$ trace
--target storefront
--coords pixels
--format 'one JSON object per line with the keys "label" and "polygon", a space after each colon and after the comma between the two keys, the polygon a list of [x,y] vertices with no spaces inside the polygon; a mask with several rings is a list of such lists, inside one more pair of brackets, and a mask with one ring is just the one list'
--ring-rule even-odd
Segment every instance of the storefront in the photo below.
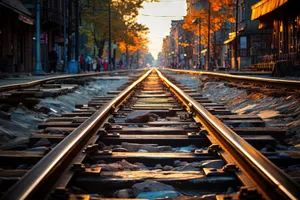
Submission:
{"label": "storefront", "polygon": [[300,54],[300,12],[297,4],[300,3],[296,0],[264,0],[252,6],[252,19],[259,19],[260,23],[259,28],[273,28],[272,41],[272,49],[273,61],[276,62],[277,61],[288,60],[295,64],[299,64]]}
{"label": "storefront", "polygon": [[0,71],[12,73],[17,72],[28,72],[32,71],[32,63],[33,29],[34,20],[31,18],[31,14],[24,6],[19,0],[0,0]]}

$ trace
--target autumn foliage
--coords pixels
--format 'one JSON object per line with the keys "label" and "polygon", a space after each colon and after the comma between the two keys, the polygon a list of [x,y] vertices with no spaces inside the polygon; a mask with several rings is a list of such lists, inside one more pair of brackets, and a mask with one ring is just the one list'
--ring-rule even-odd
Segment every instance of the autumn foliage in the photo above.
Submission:
{"label": "autumn foliage", "polygon": [[[137,22],[138,11],[142,6],[143,2],[148,2],[157,1],[159,0],[110,0],[111,4],[111,17],[112,37],[112,41],[115,41],[118,45],[118,51],[121,53],[126,53],[127,57],[133,54],[139,50],[141,54],[147,51],[147,45],[148,41],[146,36],[148,32],[148,28],[144,25]],[[109,4],[109,0],[82,0],[82,4],[86,6],[82,10],[83,25],[81,31],[88,36],[88,46],[92,47],[92,46],[96,45],[98,52],[99,56],[106,55],[105,42],[107,42],[109,37],[108,32],[109,28],[108,24],[109,14],[108,10]]]}
{"label": "autumn foliage", "polygon": [[[193,31],[196,36],[200,36],[201,34],[201,39],[200,44],[204,44],[203,45],[207,44],[208,34],[208,11],[209,7],[207,2],[209,2],[210,6],[210,36],[217,31],[221,29],[226,22],[235,22],[235,19],[233,15],[233,10],[235,3],[233,0],[199,0],[205,5],[202,9],[198,10],[191,9],[191,12],[187,14],[187,15],[184,20],[183,28],[189,31]],[[199,19],[201,20],[200,23],[201,28],[199,32]],[[194,23],[196,22],[196,19],[198,23]]]}

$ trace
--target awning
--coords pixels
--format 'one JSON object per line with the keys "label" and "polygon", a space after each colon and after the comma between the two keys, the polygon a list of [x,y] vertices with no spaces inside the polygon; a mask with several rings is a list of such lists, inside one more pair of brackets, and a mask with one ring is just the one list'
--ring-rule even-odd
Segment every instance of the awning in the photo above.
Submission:
{"label": "awning", "polygon": [[281,6],[287,2],[289,1],[287,0],[261,0],[261,1],[257,3],[252,6],[251,7],[252,11],[251,20],[254,20],[276,9]]}
{"label": "awning", "polygon": [[10,9],[18,14],[19,14],[19,19],[24,22],[29,24],[33,24],[34,21],[31,16],[32,16],[31,12],[23,5],[23,3],[18,0],[0,0],[0,5],[2,5]]}
{"label": "awning", "polygon": [[227,44],[231,42],[236,38],[234,37],[232,38],[231,38],[223,42],[225,43],[222,44]]}

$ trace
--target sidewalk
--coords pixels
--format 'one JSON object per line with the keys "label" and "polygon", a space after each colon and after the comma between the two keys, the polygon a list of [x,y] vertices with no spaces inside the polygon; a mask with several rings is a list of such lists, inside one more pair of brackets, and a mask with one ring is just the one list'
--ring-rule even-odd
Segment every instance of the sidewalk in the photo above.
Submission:
{"label": "sidewalk", "polygon": [[107,71],[95,72],[93,71],[84,73],[74,74],[64,73],[60,73],[40,75],[33,75],[29,73],[10,73],[12,74],[6,73],[0,73],[0,86],[4,86],[12,84],[20,84],[43,79],[54,77],[73,75],[82,75],[93,76],[93,74],[103,73],[105,74],[115,72],[127,72],[131,70],[114,70],[112,71]]}
{"label": "sidewalk", "polygon": [[[0,86],[8,85],[13,84],[18,84],[32,81],[39,80],[51,77],[59,76],[64,75],[68,75],[63,73],[59,74],[52,74],[40,75],[38,76],[32,75],[28,73],[29,74],[0,74],[1,79],[0,80]],[[8,78],[3,78],[3,76],[6,77]]]}

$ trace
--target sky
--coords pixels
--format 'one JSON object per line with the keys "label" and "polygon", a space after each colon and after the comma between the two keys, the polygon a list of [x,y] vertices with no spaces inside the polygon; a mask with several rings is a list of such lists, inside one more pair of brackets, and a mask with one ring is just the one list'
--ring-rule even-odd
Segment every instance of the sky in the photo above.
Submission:
{"label": "sky", "polygon": [[[171,20],[183,19],[183,17],[186,13],[186,0],[161,0],[157,3],[144,3],[144,8],[140,10],[138,18],[138,22],[144,24],[149,28],[150,32],[148,36],[150,42],[148,43],[150,53],[152,54],[155,59],[157,59],[157,54],[161,51],[163,39],[165,36],[169,35],[170,30]],[[167,16],[169,17],[162,17]]]}

